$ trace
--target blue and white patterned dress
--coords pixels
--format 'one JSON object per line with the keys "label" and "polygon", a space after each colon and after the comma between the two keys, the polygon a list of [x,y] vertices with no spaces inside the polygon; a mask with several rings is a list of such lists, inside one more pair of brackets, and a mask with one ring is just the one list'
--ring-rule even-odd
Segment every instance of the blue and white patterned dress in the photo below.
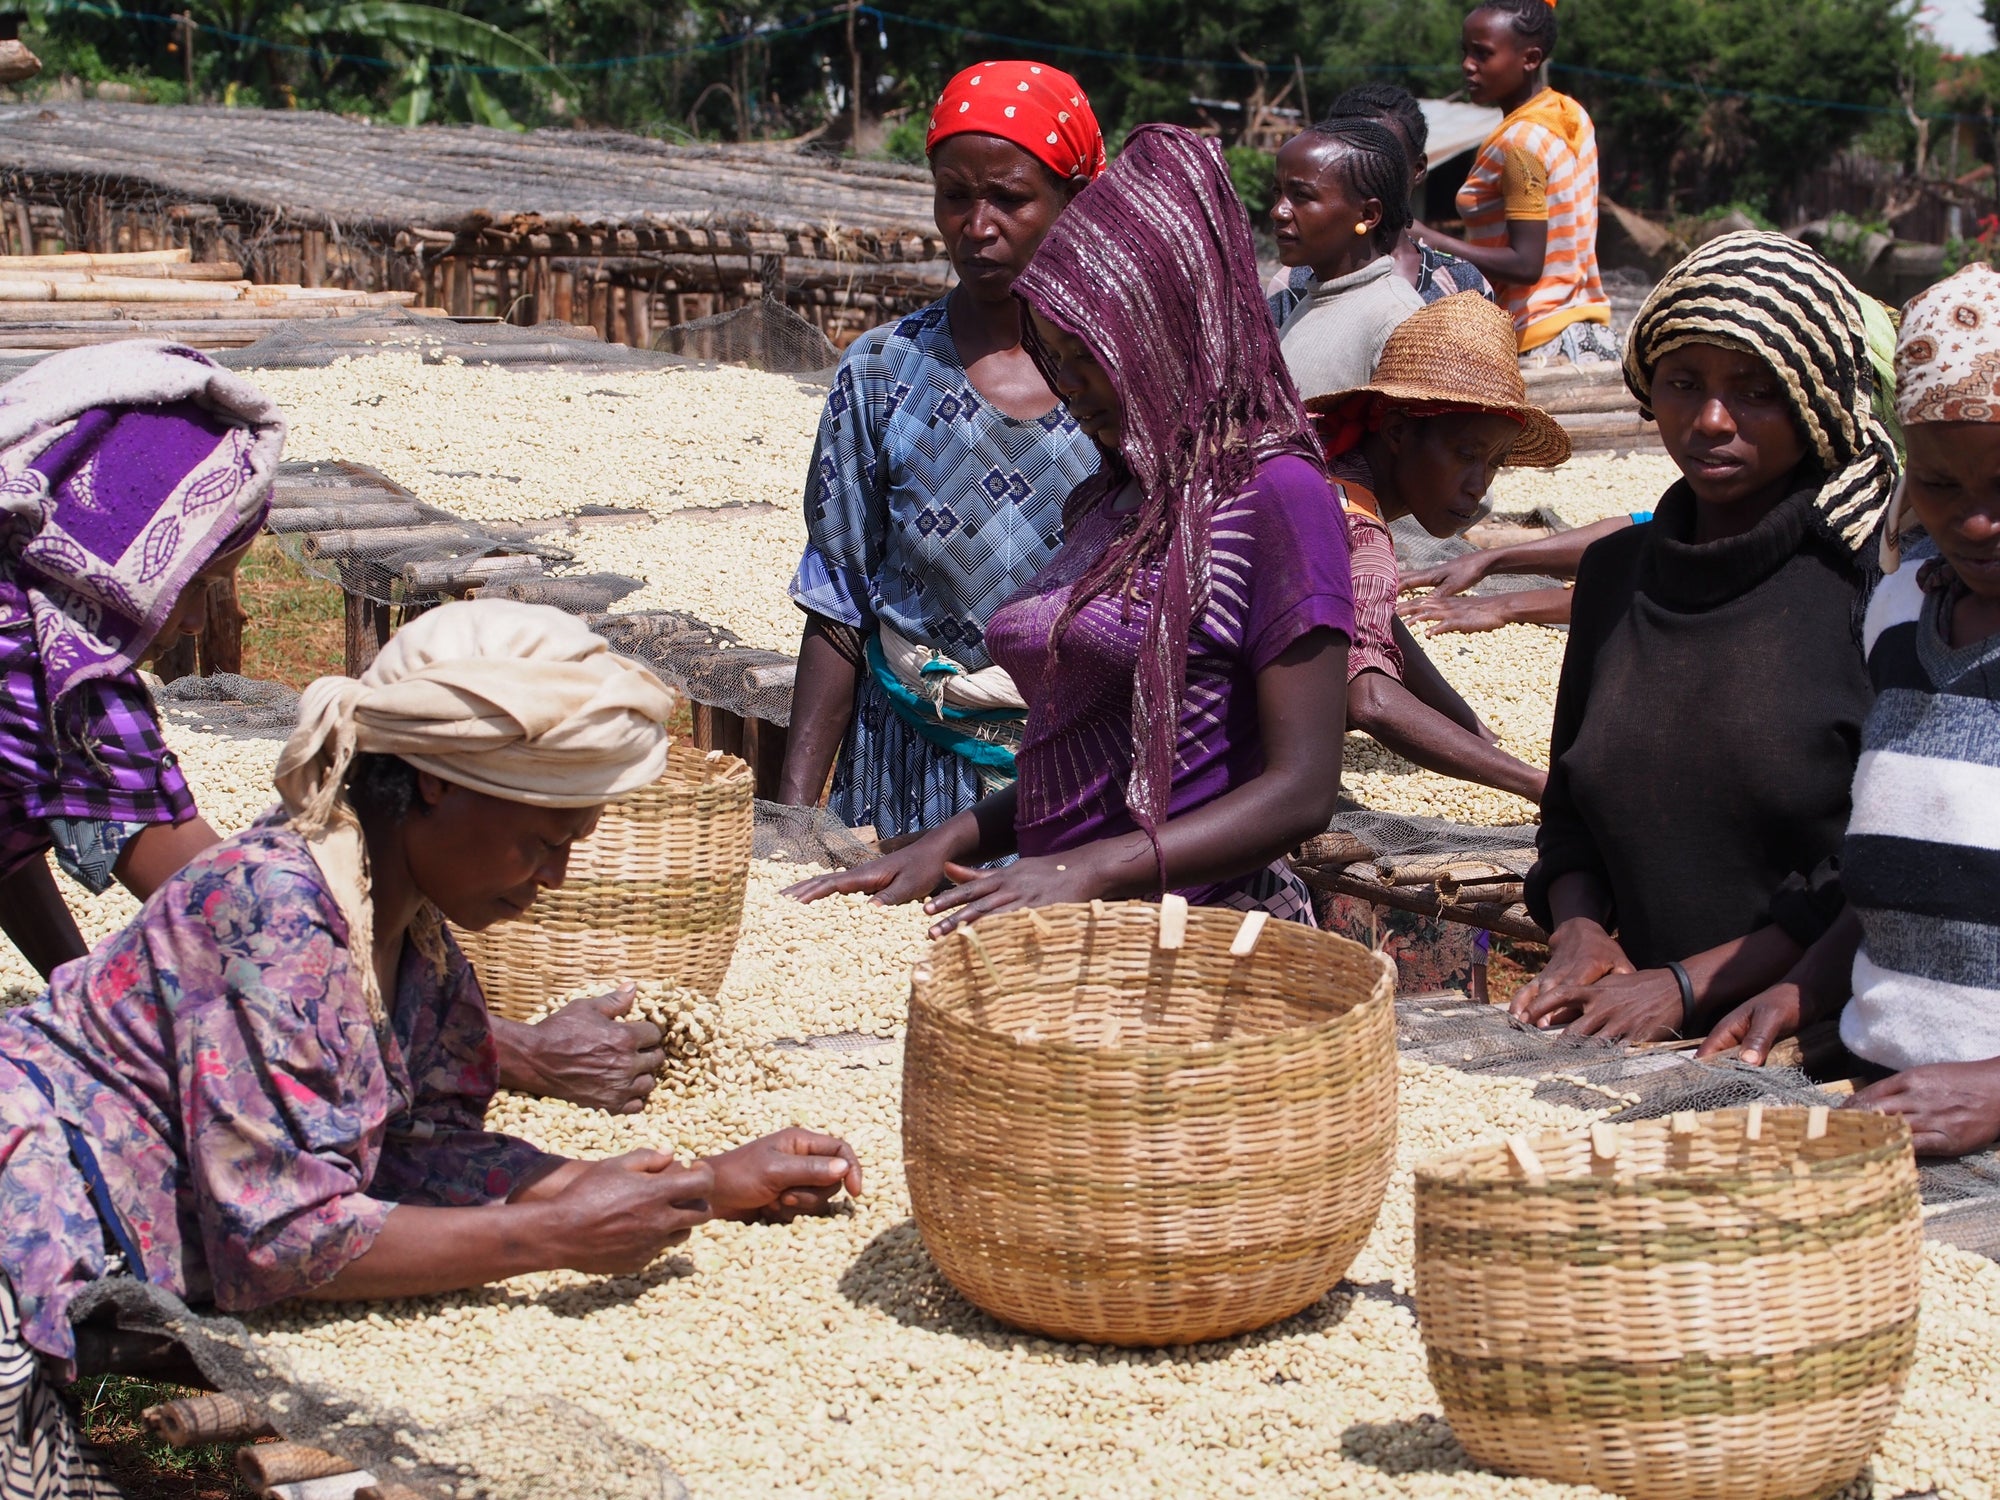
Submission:
{"label": "blue and white patterned dress", "polygon": [[[862,336],[844,356],[821,420],[805,497],[808,542],[790,593],[803,609],[872,634],[878,622],[976,672],[992,665],[983,634],[988,618],[1038,571],[1060,545],[1063,501],[1100,464],[1100,452],[1059,405],[1041,419],[1015,420],[991,406],[972,386],[951,335],[944,299]],[[830,810],[849,826],[872,825],[883,839],[932,828],[971,806],[983,794],[979,771],[969,762],[927,741],[899,719],[865,665],[861,670],[853,719],[835,767]]]}

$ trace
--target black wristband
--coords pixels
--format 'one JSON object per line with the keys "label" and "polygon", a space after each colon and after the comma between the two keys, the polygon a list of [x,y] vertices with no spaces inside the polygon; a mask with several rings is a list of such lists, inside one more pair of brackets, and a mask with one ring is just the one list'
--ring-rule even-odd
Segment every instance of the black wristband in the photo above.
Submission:
{"label": "black wristband", "polygon": [[1682,1019],[1678,1034],[1683,1040],[1690,1035],[1694,1026],[1696,1010],[1696,998],[1693,983],[1683,964],[1677,961],[1669,960],[1665,965],[1678,984],[1682,1003]]}

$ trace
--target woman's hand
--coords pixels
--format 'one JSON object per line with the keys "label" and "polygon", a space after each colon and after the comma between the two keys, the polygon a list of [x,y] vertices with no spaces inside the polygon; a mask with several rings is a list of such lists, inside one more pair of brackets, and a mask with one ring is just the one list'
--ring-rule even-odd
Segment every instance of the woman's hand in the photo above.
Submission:
{"label": "woman's hand", "polygon": [[500,1081],[511,1090],[560,1099],[615,1114],[641,1113],[664,1062],[661,1030],[650,1022],[621,1020],[633,1006],[637,988],[627,983],[606,994],[573,1001],[532,1026],[495,1017],[492,1025],[500,1052]]}
{"label": "woman's hand", "polygon": [[944,883],[950,859],[940,840],[929,836],[860,866],[809,878],[785,889],[782,893],[806,904],[830,895],[862,893],[872,895],[876,904],[897,905],[926,899]]}
{"label": "woman's hand", "polygon": [[1090,846],[1061,854],[1024,858],[994,870],[975,869],[952,863],[945,868],[955,886],[926,902],[926,914],[944,914],[928,933],[935,939],[979,918],[1005,911],[1095,899],[1106,895],[1105,884]]}
{"label": "woman's hand", "polygon": [[1635,1044],[1678,1038],[1684,1017],[1679,983],[1667,969],[1651,969],[1637,972],[1613,972],[1578,992],[1582,1010],[1566,1025],[1567,1034]]}
{"label": "woman's hand", "polygon": [[[1602,924],[1588,917],[1574,917],[1561,923],[1551,937],[1550,960],[1538,976],[1521,987],[1510,1003],[1510,1015],[1544,1028],[1566,1023],[1582,1012],[1587,997],[1585,991],[1609,974],[1633,974],[1636,968]],[[1679,1004],[1676,986],[1676,1014]]]}
{"label": "woman's hand", "polygon": [[844,1187],[855,1197],[862,1192],[862,1171],[852,1147],[837,1137],[792,1127],[704,1160],[714,1179],[708,1200],[716,1216],[730,1219],[787,1222],[798,1213],[818,1211]]}
{"label": "woman's hand", "polygon": [[1441,590],[1423,598],[1403,601],[1397,605],[1397,614],[1407,622],[1430,622],[1426,635],[1432,637],[1450,633],[1480,633],[1501,629],[1515,621],[1505,596],[1446,597]]}
{"label": "woman's hand", "polygon": [[1405,573],[1401,579],[1401,589],[1406,592],[1424,589],[1432,590],[1432,597],[1459,595],[1482,581],[1487,575],[1488,555],[1475,550],[1433,567]]}
{"label": "woman's hand", "polygon": [[2000,1058],[1977,1062],[1932,1064],[1907,1069],[1854,1094],[1848,1107],[1871,1109],[1904,1117],[1910,1126],[1918,1156],[1960,1156],[2000,1140],[2000,1062]]}
{"label": "woman's hand", "polygon": [[1804,1006],[1799,985],[1787,980],[1764,990],[1728,1013],[1712,1028],[1694,1056],[1701,1061],[1738,1047],[1740,1060],[1749,1066],[1761,1066],[1772,1048],[1781,1040],[1797,1035],[1803,1023]]}
{"label": "woman's hand", "polygon": [[716,1177],[708,1162],[681,1165],[666,1153],[642,1149],[613,1158],[584,1163],[560,1192],[535,1207],[549,1216],[555,1227],[552,1234],[561,1267],[592,1274],[629,1275],[643,1271],[664,1248],[684,1242],[690,1230],[715,1216],[710,1201]]}

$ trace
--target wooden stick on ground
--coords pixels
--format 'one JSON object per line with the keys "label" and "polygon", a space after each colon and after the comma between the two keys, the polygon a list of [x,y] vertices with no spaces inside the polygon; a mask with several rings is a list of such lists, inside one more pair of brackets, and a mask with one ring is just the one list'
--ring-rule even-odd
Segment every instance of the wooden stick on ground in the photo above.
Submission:
{"label": "wooden stick on ground", "polygon": [[260,1490],[276,1485],[355,1472],[357,1466],[340,1456],[306,1445],[288,1442],[244,1446],[237,1452],[237,1469],[247,1483]]}
{"label": "wooden stick on ground", "polygon": [[260,1403],[228,1393],[214,1393],[169,1401],[145,1409],[141,1418],[150,1433],[171,1446],[181,1448],[219,1441],[241,1441],[274,1434]]}

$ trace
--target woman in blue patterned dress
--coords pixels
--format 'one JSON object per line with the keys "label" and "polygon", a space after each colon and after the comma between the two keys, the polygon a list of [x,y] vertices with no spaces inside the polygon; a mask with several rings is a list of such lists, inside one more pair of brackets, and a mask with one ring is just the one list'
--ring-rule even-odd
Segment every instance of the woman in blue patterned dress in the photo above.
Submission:
{"label": "woman in blue patterned dress", "polygon": [[815,806],[833,773],[830,808],[843,822],[892,838],[932,829],[1010,781],[1024,710],[1010,680],[993,663],[983,638],[987,618],[1047,561],[1061,541],[1062,501],[1099,466],[1100,454],[1052,395],[1024,348],[1012,283],[1075,192],[1104,168],[1103,141],[1081,88],[1064,72],[1018,61],[968,68],[949,84],[933,114],[927,144],[936,185],[935,214],[960,283],[943,300],[863,336],[844,357],[823,415],[804,502],[809,539],[791,593],[806,615],[780,801]]}

